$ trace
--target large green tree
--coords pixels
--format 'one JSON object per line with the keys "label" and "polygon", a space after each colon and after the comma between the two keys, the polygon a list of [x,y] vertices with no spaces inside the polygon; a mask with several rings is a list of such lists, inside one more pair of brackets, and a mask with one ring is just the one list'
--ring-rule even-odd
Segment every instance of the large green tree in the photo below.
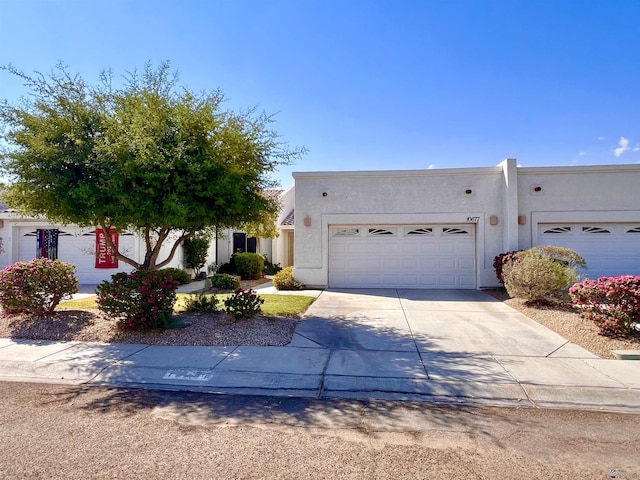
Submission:
{"label": "large green tree", "polygon": [[[167,62],[154,69],[149,63],[141,72],[127,73],[115,87],[117,78],[109,71],[103,72],[97,85],[92,85],[60,65],[47,74],[28,75],[12,66],[2,67],[6,71],[21,78],[31,94],[17,103],[3,101],[0,107],[2,166],[10,181],[3,193],[4,201],[24,214],[43,216],[58,223],[137,231],[146,242],[146,254],[141,262],[118,251],[118,258],[138,269],[153,270],[170,262],[180,244],[200,231],[213,228],[240,227],[259,229],[274,220],[279,207],[277,200],[262,193],[276,186],[269,175],[280,165],[287,164],[302,154],[304,149],[290,149],[271,127],[272,117],[250,110],[239,112],[223,108],[224,96],[220,91],[197,93],[178,86],[177,75]],[[165,242],[172,247],[166,258],[159,258],[160,248]]]}

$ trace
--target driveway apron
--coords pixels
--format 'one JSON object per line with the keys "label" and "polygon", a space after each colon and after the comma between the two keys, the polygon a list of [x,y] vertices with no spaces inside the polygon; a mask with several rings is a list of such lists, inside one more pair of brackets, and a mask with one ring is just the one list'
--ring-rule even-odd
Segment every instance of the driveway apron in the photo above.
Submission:
{"label": "driveway apron", "polygon": [[348,396],[350,392],[405,393],[409,399],[412,394],[454,398],[490,398],[496,400],[522,401],[531,400],[527,393],[527,386],[550,385],[568,387],[593,386],[625,388],[622,383],[603,368],[598,369],[592,362],[603,362],[594,355],[481,291],[467,290],[345,289],[324,291],[310,308],[296,330],[294,345],[329,349],[331,353],[324,372],[322,396]]}

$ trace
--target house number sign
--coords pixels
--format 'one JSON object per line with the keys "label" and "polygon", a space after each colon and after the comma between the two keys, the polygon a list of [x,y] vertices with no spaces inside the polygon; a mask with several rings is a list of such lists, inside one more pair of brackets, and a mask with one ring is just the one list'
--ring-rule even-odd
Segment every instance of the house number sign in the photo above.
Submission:
{"label": "house number sign", "polygon": [[468,222],[466,223],[478,223],[480,218],[479,216],[468,216],[466,221]]}

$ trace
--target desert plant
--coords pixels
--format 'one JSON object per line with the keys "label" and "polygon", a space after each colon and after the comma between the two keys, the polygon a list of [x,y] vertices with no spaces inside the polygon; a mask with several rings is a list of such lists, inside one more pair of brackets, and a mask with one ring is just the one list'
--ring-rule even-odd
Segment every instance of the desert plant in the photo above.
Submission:
{"label": "desert plant", "polygon": [[234,262],[238,273],[242,278],[243,280],[256,279],[262,278],[264,269],[264,258],[260,254],[245,252],[247,253],[238,253],[234,255]]}
{"label": "desert plant", "polygon": [[581,317],[594,322],[598,327],[602,335],[609,336],[629,336],[638,332],[635,327],[640,325],[640,276],[621,276],[617,277],[602,277],[597,280],[587,279],[572,286],[569,291],[573,303],[580,311]]}
{"label": "desert plant", "polygon": [[298,281],[294,277],[294,267],[290,266],[283,269],[274,276],[273,281],[274,286],[279,290],[300,290],[305,288],[305,285]]}
{"label": "desert plant", "polygon": [[509,295],[514,298],[522,298],[529,301],[542,302],[559,293],[574,283],[580,278],[576,267],[563,260],[557,260],[538,249],[534,248],[516,254],[513,260],[503,264],[503,276],[505,283],[505,287]]}
{"label": "desert plant", "polygon": [[58,260],[51,260],[44,257],[26,262],[18,262],[0,271],[0,305],[6,313],[27,313],[37,315],[47,315],[53,313],[57,305],[64,299],[70,299],[72,294],[77,293],[78,289],[78,280],[75,274],[75,266]]}
{"label": "desert plant", "polygon": [[251,318],[261,313],[261,307],[264,302],[264,299],[260,297],[251,289],[248,290],[238,289],[235,293],[226,299],[225,299],[224,303],[227,313],[233,314],[236,319]]}
{"label": "desert plant", "polygon": [[171,276],[174,280],[178,281],[180,285],[189,284],[191,280],[189,274],[185,270],[172,267],[164,268],[157,271],[159,275]]}
{"label": "desert plant", "polygon": [[240,281],[239,277],[227,274],[216,274],[210,277],[211,287],[217,290],[237,290],[240,285]]}
{"label": "desert plant", "polygon": [[158,328],[170,328],[173,323],[173,309],[176,299],[176,289],[179,283],[169,275],[160,274],[159,271],[139,271],[128,274],[123,272],[112,276],[112,281],[105,281],[98,286],[98,308],[108,315],[118,318],[123,328],[138,330],[144,330]]}
{"label": "desert plant", "polygon": [[586,267],[586,260],[577,252],[571,249],[565,247],[551,246],[537,246],[530,249],[529,250],[543,256],[549,257],[555,261],[563,263],[571,267],[578,267],[576,266]]}
{"label": "desert plant", "polygon": [[504,265],[514,259],[518,253],[524,250],[517,250],[515,251],[506,252],[498,254],[494,259],[493,266],[496,276],[501,283],[504,284],[503,271]]}
{"label": "desert plant", "polygon": [[215,294],[211,295],[198,294],[187,297],[184,304],[184,310],[187,312],[212,313],[220,313],[219,302]]}

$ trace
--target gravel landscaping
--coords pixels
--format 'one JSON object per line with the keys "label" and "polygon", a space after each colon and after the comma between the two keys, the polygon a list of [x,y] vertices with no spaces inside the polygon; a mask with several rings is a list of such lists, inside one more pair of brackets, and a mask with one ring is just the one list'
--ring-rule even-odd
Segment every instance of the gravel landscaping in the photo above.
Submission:
{"label": "gravel landscaping", "polygon": [[157,345],[221,346],[230,345],[252,345],[256,346],[277,345],[287,345],[290,341],[299,319],[287,317],[270,317],[258,316],[254,318],[236,321],[233,316],[226,314],[180,314],[180,319],[184,327],[160,331],[143,332],[137,331],[122,331],[115,320],[109,319],[97,310],[60,310],[54,317],[37,319],[25,315],[15,316],[2,316],[0,323],[0,337],[63,341],[106,342],[129,343]]}
{"label": "gravel landscaping", "polygon": [[[0,315],[0,338],[15,338],[39,340],[145,344],[154,345],[215,346],[241,345],[262,346],[281,346],[290,343],[299,318],[283,316],[257,316],[251,319],[236,320],[233,316],[225,313],[213,314],[183,313],[178,316],[180,328],[159,331],[124,331],[119,327],[119,323],[103,314],[99,310],[91,308],[72,310],[65,310],[59,307],[55,316],[48,318],[37,318],[27,315]],[[241,281],[241,288],[249,289],[268,280]]]}

